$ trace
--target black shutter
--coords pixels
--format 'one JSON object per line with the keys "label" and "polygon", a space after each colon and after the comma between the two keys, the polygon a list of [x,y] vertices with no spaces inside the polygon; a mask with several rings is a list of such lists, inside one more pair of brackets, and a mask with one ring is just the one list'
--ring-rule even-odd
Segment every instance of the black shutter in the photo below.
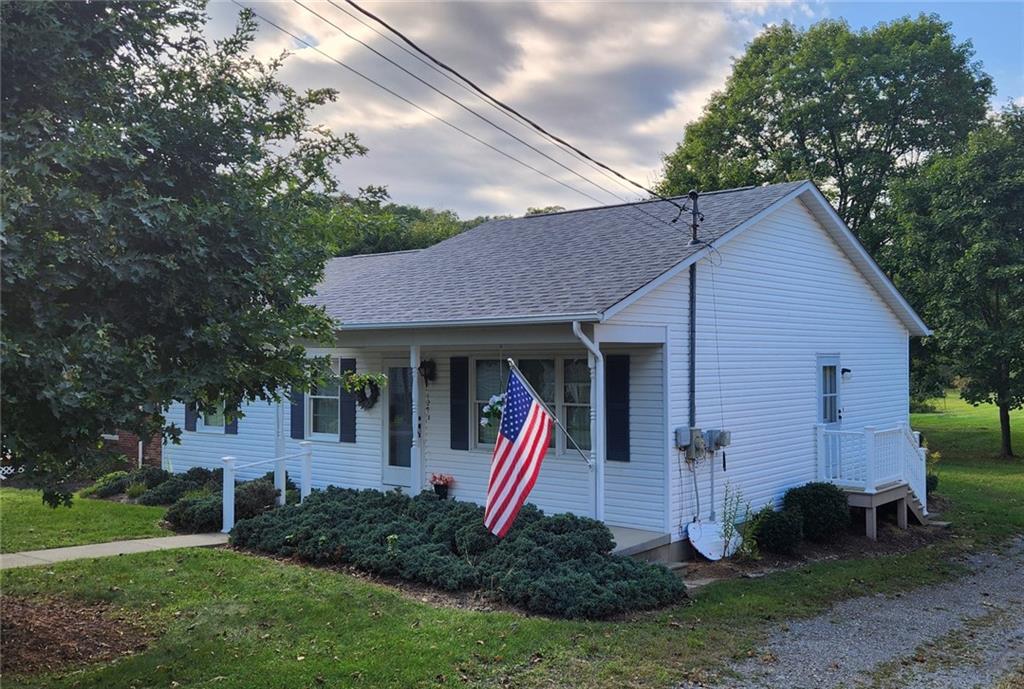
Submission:
{"label": "black shutter", "polygon": [[304,417],[305,407],[304,395],[302,392],[293,390],[290,395],[291,406],[290,409],[290,438],[301,440],[305,438],[305,421]]}
{"label": "black shutter", "polygon": [[630,461],[630,411],[629,400],[630,378],[630,357],[626,355],[606,355],[605,360],[606,438],[606,458],[612,461]]}
{"label": "black shutter", "polygon": [[198,415],[196,405],[193,401],[185,404],[185,415],[184,426],[186,431],[196,431],[197,417]]}
{"label": "black shutter", "polygon": [[[340,399],[339,442],[356,442],[356,398],[354,393],[345,392],[344,388],[340,388]],[[343,376],[348,372],[356,372],[356,360],[352,358],[341,358],[340,363],[340,371]]]}
{"label": "black shutter", "polygon": [[469,361],[468,357],[451,357],[450,362],[450,449],[461,450],[469,450]]}

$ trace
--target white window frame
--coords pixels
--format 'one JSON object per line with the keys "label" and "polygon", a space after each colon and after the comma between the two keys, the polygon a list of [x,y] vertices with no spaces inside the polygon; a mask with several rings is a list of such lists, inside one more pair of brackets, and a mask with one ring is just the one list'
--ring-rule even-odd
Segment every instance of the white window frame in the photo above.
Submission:
{"label": "white window frame", "polygon": [[[842,422],[842,378],[841,359],[839,354],[817,354],[816,360],[817,396],[816,404],[817,408],[816,417],[818,423],[833,427],[840,427]],[[825,367],[833,367],[835,372],[835,393],[825,393],[823,383],[823,372]],[[835,402],[836,419],[832,421],[825,420],[824,407],[824,402],[826,395],[834,396]]]}
{"label": "white window frame", "polygon": [[[528,353],[521,356],[510,357],[518,364],[523,360],[549,360],[554,362],[555,382],[555,398],[553,410],[564,423],[566,406],[591,408],[591,404],[565,403],[564,386],[564,362],[574,360],[587,360],[585,355],[538,353],[539,354]],[[470,423],[473,428],[472,435],[471,450],[479,452],[493,452],[493,444],[488,442],[481,443],[479,438],[480,420],[477,410],[478,401],[476,397],[476,361],[503,360],[503,357],[483,355],[470,357],[469,385],[470,389]],[[555,444],[548,450],[557,457],[578,452],[568,442],[564,433],[557,426],[554,430]]]}
{"label": "white window frame", "polygon": [[[341,395],[340,382],[337,396],[325,395],[315,395],[311,392],[305,396],[305,438],[310,440],[332,442],[340,442],[340,423]],[[339,419],[338,417],[339,432],[335,433],[313,433],[313,404],[315,399],[337,399],[338,403]],[[340,357],[330,356],[330,366],[332,374],[336,376],[340,376]]]}

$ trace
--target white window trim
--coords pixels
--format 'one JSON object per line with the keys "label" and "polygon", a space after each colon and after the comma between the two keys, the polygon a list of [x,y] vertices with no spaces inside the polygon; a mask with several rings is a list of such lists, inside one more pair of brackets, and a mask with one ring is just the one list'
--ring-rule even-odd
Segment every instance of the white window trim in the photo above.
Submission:
{"label": "white window trim", "polygon": [[[336,443],[340,442],[340,419],[341,391],[339,386],[338,402],[339,414],[339,433],[313,433],[313,402],[314,398],[335,399],[331,396],[307,394],[304,401],[305,409],[305,424],[304,435],[307,440]],[[340,375],[340,357],[330,356],[331,371],[336,375]]]}
{"label": "white window trim", "polygon": [[[550,360],[554,362],[555,376],[555,399],[553,411],[558,415],[559,420],[564,421],[566,406],[591,408],[590,404],[572,404],[566,405],[564,397],[564,362],[572,360],[586,360],[585,355],[559,354],[528,354],[510,357],[518,364],[523,360]],[[476,382],[476,361],[499,360],[504,357],[480,355],[469,357],[470,423],[473,428],[469,452],[484,453],[493,453],[493,443],[480,443],[479,438],[480,418],[477,413]],[[548,451],[558,458],[572,454],[578,454],[575,448],[569,444],[565,435],[557,426],[554,430],[556,440],[554,446]]]}

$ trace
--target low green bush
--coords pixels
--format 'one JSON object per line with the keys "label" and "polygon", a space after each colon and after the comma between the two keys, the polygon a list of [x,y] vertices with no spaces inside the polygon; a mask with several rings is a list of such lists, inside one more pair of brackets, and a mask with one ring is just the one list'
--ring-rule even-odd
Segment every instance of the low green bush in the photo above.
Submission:
{"label": "low green bush", "polygon": [[86,497],[105,498],[111,497],[125,492],[132,481],[128,471],[115,471],[102,476],[92,485],[83,490],[81,494]]}
{"label": "low green bush", "polygon": [[783,497],[783,510],[795,510],[801,512],[803,519],[803,535],[810,540],[822,543],[835,541],[846,533],[850,523],[850,516],[847,496],[841,489],[831,483],[819,482],[812,482],[788,490]]}
{"label": "low green bush", "polygon": [[176,475],[148,490],[139,497],[138,502],[145,505],[171,505],[190,492],[205,489],[205,484],[189,480],[183,475]]}
{"label": "low green bush", "polygon": [[168,509],[165,518],[175,531],[190,533],[204,533],[220,531],[222,524],[222,498],[218,495],[200,495],[198,496],[181,498]]}
{"label": "low green bush", "polygon": [[132,483],[126,488],[125,495],[131,499],[136,499],[146,492],[148,487],[143,483]]}
{"label": "low green bush", "polygon": [[[201,485],[183,479],[179,481],[175,478],[161,485],[175,484],[175,491],[190,486],[179,495],[168,510],[165,518],[175,531],[194,533],[219,531],[222,525],[223,507],[222,494],[220,490],[212,491],[209,484]],[[237,484],[235,488],[235,520],[252,518],[275,507],[277,491],[271,482],[261,479]]]}
{"label": "low green bush", "polygon": [[681,580],[663,567],[611,555],[614,539],[606,526],[594,520],[568,515],[546,516],[532,505],[525,506],[504,539],[496,538],[482,526],[483,509],[471,503],[441,500],[428,491],[412,498],[401,493],[330,488],[312,493],[303,505],[285,506],[236,523],[230,540],[237,546],[320,564],[347,564],[378,575],[415,581],[451,591],[482,588],[505,602],[536,612],[572,618],[598,618],[666,605],[685,597]]}
{"label": "low green bush", "polygon": [[773,511],[769,507],[769,511],[759,515],[754,536],[758,549],[779,554],[790,555],[794,553],[802,538],[803,517],[801,513],[795,510]]}
{"label": "low green bush", "polygon": [[133,483],[144,485],[147,489],[151,489],[159,485],[173,477],[171,473],[161,468],[147,465],[137,468],[129,473]]}
{"label": "low green bush", "polygon": [[938,488],[939,482],[939,475],[932,473],[928,473],[926,476],[926,490],[929,494],[933,492]]}

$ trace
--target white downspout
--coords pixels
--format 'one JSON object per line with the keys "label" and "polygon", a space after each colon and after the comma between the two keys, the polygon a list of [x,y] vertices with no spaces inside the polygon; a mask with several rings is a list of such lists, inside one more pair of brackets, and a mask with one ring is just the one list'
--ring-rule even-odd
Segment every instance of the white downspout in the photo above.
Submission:
{"label": "white downspout", "polygon": [[583,333],[580,321],[572,321],[572,331],[588,350],[588,362],[591,378],[591,448],[592,464],[595,470],[595,519],[604,521],[605,503],[604,425],[605,421],[604,396],[604,359],[599,347]]}

